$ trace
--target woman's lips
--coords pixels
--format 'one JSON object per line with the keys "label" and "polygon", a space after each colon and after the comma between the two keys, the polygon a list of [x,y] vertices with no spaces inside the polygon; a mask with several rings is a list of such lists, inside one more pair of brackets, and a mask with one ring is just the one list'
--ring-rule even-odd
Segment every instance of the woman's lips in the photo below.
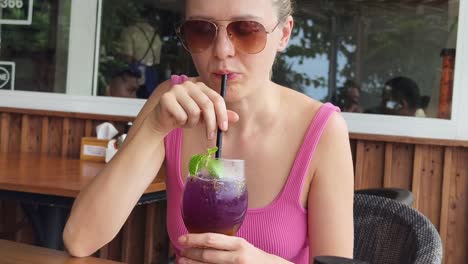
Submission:
{"label": "woman's lips", "polygon": [[233,80],[238,78],[241,75],[237,73],[214,73],[214,74],[217,79],[221,79],[222,75],[227,75],[227,79],[229,80]]}

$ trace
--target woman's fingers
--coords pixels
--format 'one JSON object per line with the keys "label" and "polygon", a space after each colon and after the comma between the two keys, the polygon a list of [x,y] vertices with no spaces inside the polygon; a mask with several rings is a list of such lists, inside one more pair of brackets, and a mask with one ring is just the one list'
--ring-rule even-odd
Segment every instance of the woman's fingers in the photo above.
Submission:
{"label": "woman's fingers", "polygon": [[179,104],[183,109],[185,112],[187,116],[187,121],[184,125],[184,126],[189,127],[193,127],[199,124],[201,114],[201,110],[196,101],[188,94],[184,91],[175,91],[175,95]]}
{"label": "woman's fingers", "polygon": [[229,110],[227,110],[228,120],[229,123],[235,123],[239,121],[239,116],[236,112]]}
{"label": "woman's fingers", "polygon": [[213,102],[211,98],[204,92],[202,87],[194,84],[190,84],[194,86],[189,88],[189,94],[197,104],[201,112],[206,129],[207,136],[209,140],[213,140],[215,138],[217,130],[217,120],[216,116],[217,116],[215,107]]}
{"label": "woman's fingers", "polygon": [[166,115],[168,119],[173,119],[174,124],[170,124],[175,127],[185,125],[186,122],[188,117],[185,111],[181,105],[178,102],[174,94],[170,93],[166,93],[162,95],[160,103],[160,107],[161,109],[162,115]]}
{"label": "woman's fingers", "polygon": [[187,258],[182,258],[184,257],[180,258],[178,263],[181,264],[208,264],[205,262],[203,262]]}
{"label": "woman's fingers", "polygon": [[[233,263],[234,257],[233,251],[228,251],[206,248],[188,248],[190,249],[183,250],[181,255],[188,261],[184,263],[224,263],[226,264]],[[195,262],[188,262],[193,261]]]}
{"label": "woman's fingers", "polygon": [[242,239],[235,237],[214,233],[204,233],[200,234],[187,234],[180,237],[178,241],[185,247],[202,248],[214,248],[212,249],[231,251],[238,250],[242,245]]}
{"label": "woman's fingers", "polygon": [[185,83],[173,86],[171,90],[162,95],[158,108],[160,113],[166,113],[161,115],[159,123],[168,130],[178,127],[194,127],[202,122],[206,128],[206,132],[208,140],[215,140],[218,127],[225,132],[228,128],[230,123],[234,123],[238,121],[239,117],[237,113],[227,110],[225,101],[219,94],[202,83],[194,83],[187,80]]}
{"label": "woman's fingers", "polygon": [[221,130],[225,131],[228,129],[229,123],[227,111],[225,102],[221,95],[218,94],[218,93],[204,85],[205,84],[200,83],[199,85],[202,89],[204,93],[208,96],[213,104],[215,111],[216,117],[216,121],[217,125]]}
{"label": "woman's fingers", "polygon": [[226,236],[224,235],[212,233],[206,233],[202,234],[187,234],[180,237],[178,241],[186,248],[180,254],[190,260],[199,261],[203,263],[234,263],[237,257],[244,247],[243,240],[237,237]]}

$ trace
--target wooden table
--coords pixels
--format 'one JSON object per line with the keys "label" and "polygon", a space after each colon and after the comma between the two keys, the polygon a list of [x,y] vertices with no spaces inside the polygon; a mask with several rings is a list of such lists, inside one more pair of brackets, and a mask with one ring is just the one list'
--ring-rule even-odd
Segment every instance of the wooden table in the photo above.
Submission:
{"label": "wooden table", "polygon": [[117,262],[101,259],[89,257],[87,258],[73,258],[66,254],[65,252],[18,243],[5,240],[0,240],[0,263],[5,264],[117,264],[122,262]]}
{"label": "wooden table", "polygon": [[[24,210],[31,221],[41,246],[60,250],[63,246],[62,234],[67,216],[75,198],[83,187],[90,183],[95,176],[104,168],[105,164],[57,157],[52,157],[39,154],[11,153],[0,153],[0,199],[8,199],[20,201]],[[151,184],[140,199],[138,204],[151,203],[165,199],[165,185],[163,177],[156,177],[155,181]]]}
{"label": "wooden table", "polygon": [[[90,183],[95,176],[104,168],[105,164],[101,163],[47,156],[39,154],[17,153],[0,153],[0,190],[6,190],[65,197],[75,198],[83,187]],[[145,194],[165,191],[165,186],[164,179],[157,177],[153,183],[146,189]]]}

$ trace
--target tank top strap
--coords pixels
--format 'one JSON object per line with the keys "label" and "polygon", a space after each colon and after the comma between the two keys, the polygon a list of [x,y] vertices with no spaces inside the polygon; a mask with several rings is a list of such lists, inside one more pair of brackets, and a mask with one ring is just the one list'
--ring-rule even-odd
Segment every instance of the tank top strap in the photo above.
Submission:
{"label": "tank top strap", "polygon": [[167,172],[166,178],[167,184],[177,184],[177,181],[180,174],[180,163],[182,140],[182,128],[178,128],[173,130],[166,136],[164,141],[165,145],[165,158],[166,174]]}
{"label": "tank top strap", "polygon": [[[171,131],[164,139],[165,147],[165,152],[166,172],[172,172],[179,177],[180,173],[180,164],[182,141],[182,128],[176,128]],[[172,85],[182,84],[189,79],[187,75],[171,75],[170,81]],[[174,177],[166,177],[167,179],[172,178],[176,178]],[[168,176],[173,176],[172,174]]]}
{"label": "tank top strap", "polygon": [[295,202],[300,202],[300,198],[307,173],[314,153],[328,121],[334,112],[340,112],[339,108],[330,103],[325,103],[320,108],[313,119],[304,137],[303,142],[298,151],[284,191],[287,196]]}

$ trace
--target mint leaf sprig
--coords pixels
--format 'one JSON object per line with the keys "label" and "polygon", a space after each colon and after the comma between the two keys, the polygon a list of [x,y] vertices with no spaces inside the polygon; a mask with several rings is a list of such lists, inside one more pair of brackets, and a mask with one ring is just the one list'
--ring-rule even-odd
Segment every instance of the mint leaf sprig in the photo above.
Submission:
{"label": "mint leaf sprig", "polygon": [[197,154],[192,156],[189,163],[189,173],[191,176],[195,176],[203,169],[207,169],[210,176],[218,179],[222,177],[223,172],[223,168],[221,162],[212,156],[217,152],[218,148],[214,146],[214,148],[207,148],[207,154]]}

